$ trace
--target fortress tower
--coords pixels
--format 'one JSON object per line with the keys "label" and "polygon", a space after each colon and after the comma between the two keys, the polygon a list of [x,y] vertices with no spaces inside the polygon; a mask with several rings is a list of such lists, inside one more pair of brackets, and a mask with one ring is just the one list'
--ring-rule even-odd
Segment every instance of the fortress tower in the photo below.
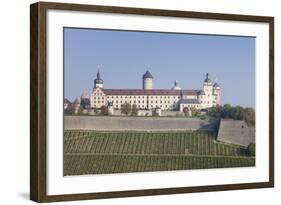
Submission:
{"label": "fortress tower", "polygon": [[147,70],[145,74],[143,76],[143,89],[145,90],[149,90],[153,89],[153,77],[149,71]]}
{"label": "fortress tower", "polygon": [[212,95],[213,93],[213,88],[211,79],[209,77],[209,73],[206,73],[206,77],[204,81],[203,88],[203,90],[206,96],[208,97]]}
{"label": "fortress tower", "polygon": [[216,83],[218,82],[214,83],[213,88],[213,94],[215,98],[216,104],[219,105],[221,104],[221,89],[218,83]]}
{"label": "fortress tower", "polygon": [[103,80],[101,79],[99,71],[97,73],[97,77],[94,81],[94,87],[97,88],[103,88]]}

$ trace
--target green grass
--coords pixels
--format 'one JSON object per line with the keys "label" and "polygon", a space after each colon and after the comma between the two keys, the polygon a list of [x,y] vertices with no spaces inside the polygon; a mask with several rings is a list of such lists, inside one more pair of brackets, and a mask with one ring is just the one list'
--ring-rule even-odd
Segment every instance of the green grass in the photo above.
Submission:
{"label": "green grass", "polygon": [[64,133],[64,175],[98,174],[105,173],[139,172],[144,171],[176,170],[216,168],[229,167],[238,167],[255,166],[255,158],[248,156],[246,148],[238,145],[227,144],[216,141],[214,133],[202,131],[173,131],[153,132],[127,131],[117,132],[74,130],[66,130]]}

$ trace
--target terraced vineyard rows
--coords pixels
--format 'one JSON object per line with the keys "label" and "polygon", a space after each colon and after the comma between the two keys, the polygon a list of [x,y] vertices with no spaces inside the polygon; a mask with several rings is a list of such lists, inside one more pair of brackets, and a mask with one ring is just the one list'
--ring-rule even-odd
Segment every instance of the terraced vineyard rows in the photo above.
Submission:
{"label": "terraced vineyard rows", "polygon": [[215,140],[215,134],[208,132],[190,132],[186,131],[178,132],[116,132],[112,133],[108,132],[86,131],[65,131],[64,138],[64,153],[92,153],[137,154],[188,154],[230,156],[247,156],[246,148],[241,146],[221,143]]}
{"label": "terraced vineyard rows", "polygon": [[215,133],[198,131],[156,132],[116,132],[94,131],[75,131],[66,130],[64,133],[64,175],[96,174],[101,173],[114,173],[144,171],[172,170],[232,167],[255,166],[255,158],[248,157],[246,148],[241,146],[221,143],[215,140]]}
{"label": "terraced vineyard rows", "polygon": [[64,160],[65,174],[70,175],[97,174],[131,172],[153,171],[162,170],[174,170],[197,169],[211,168],[226,167],[239,167],[254,166],[256,161],[252,158],[244,157],[229,157],[197,156],[150,156],[145,155],[141,156],[125,155],[89,155],[66,155]]}

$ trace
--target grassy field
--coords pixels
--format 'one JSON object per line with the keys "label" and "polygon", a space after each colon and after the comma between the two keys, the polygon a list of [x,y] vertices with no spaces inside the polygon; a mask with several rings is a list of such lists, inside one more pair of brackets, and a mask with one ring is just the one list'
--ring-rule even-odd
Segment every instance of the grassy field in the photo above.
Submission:
{"label": "grassy field", "polygon": [[248,157],[247,148],[240,146],[231,144],[227,144],[216,141],[215,137],[215,133],[199,131],[188,131],[138,132],[127,131],[121,132],[91,131],[80,130],[76,131],[65,130],[64,135],[64,175],[100,174],[105,173],[137,172],[144,171],[176,170],[195,169],[234,167],[240,167],[255,166],[255,157]]}

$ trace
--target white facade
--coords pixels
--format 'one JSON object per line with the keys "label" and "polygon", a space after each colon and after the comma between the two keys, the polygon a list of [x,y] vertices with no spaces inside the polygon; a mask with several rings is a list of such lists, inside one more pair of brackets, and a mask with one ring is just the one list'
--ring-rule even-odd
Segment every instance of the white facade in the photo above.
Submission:
{"label": "white facade", "polygon": [[121,109],[121,105],[125,103],[134,104],[136,105],[138,109],[145,110],[149,110],[156,109],[158,106],[162,110],[176,110],[182,111],[186,107],[193,107],[197,109],[203,109],[212,107],[220,104],[221,90],[218,84],[216,83],[213,85],[207,73],[203,86],[203,90],[184,90],[180,89],[177,82],[175,84],[173,88],[177,88],[172,90],[164,89],[152,89],[153,78],[151,74],[147,71],[143,76],[143,89],[103,89],[103,82],[98,72],[98,77],[95,81],[95,86],[90,96],[90,108],[101,108],[102,106],[106,106],[110,103],[114,109]]}

